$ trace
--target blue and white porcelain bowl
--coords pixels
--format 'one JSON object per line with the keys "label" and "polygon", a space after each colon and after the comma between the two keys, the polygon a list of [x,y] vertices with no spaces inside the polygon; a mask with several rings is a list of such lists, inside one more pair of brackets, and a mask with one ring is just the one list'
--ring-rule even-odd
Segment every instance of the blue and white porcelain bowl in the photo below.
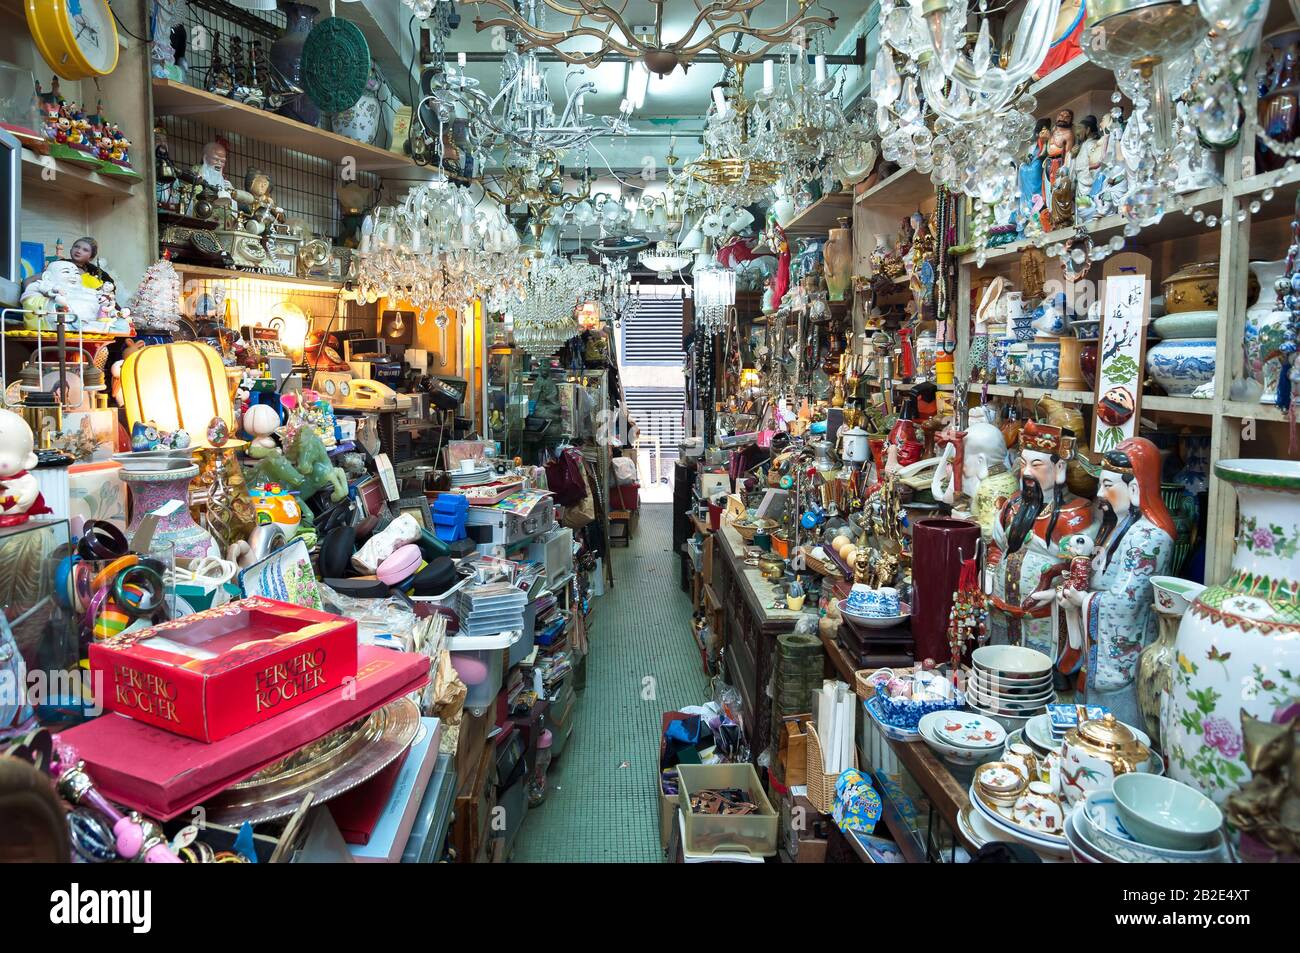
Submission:
{"label": "blue and white porcelain bowl", "polygon": [[1060,344],[1055,341],[1035,341],[1029,343],[1028,354],[1025,365],[1026,375],[1026,383],[1031,386],[1052,389],[1056,388],[1059,382]]}
{"label": "blue and white porcelain bowl", "polygon": [[1214,338],[1165,339],[1147,351],[1147,368],[1154,380],[1172,397],[1190,396],[1197,388],[1214,379],[1216,342]]}

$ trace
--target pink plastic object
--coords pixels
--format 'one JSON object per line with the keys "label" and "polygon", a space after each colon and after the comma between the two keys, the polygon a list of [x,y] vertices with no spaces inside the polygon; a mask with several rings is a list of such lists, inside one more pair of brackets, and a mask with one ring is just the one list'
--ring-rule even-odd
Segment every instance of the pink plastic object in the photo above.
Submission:
{"label": "pink plastic object", "polygon": [[423,560],[420,548],[413,544],[407,544],[399,547],[378,565],[376,575],[380,582],[390,586],[398,585],[415,574]]}

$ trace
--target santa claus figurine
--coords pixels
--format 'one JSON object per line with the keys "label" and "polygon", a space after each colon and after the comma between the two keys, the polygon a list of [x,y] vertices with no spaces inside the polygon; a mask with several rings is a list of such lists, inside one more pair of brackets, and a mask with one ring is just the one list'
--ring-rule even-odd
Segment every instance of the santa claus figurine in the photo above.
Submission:
{"label": "santa claus figurine", "polygon": [[52,512],[46,505],[40,493],[37,480],[29,471],[36,466],[38,461],[35,453],[33,432],[23,418],[9,410],[0,410],[0,527],[16,526],[26,522],[30,516]]}

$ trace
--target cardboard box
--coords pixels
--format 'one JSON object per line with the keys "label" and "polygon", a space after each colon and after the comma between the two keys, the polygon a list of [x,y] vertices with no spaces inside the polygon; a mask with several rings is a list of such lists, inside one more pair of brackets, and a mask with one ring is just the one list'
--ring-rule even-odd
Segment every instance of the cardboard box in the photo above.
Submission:
{"label": "cardboard box", "polygon": [[256,596],[131,633],[124,633],[91,644],[89,652],[90,667],[104,679],[105,708],[174,733],[206,742],[218,741],[325,694],[357,675],[357,626],[355,620]]}

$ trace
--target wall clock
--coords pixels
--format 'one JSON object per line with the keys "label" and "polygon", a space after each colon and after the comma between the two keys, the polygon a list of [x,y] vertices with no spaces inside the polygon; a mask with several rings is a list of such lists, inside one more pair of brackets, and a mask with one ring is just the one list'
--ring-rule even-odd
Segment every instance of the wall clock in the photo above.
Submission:
{"label": "wall clock", "polygon": [[64,80],[78,80],[110,74],[118,63],[119,43],[115,20],[106,0],[26,0],[27,21],[37,49],[55,74]]}

